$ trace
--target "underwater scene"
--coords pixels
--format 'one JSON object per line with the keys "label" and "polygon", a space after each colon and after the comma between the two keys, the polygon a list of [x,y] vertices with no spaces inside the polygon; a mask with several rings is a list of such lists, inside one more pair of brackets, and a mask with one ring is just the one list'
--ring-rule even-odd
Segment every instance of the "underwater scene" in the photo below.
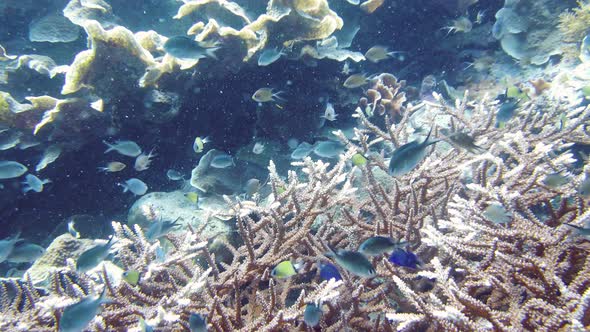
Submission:
{"label": "underwater scene", "polygon": [[0,0],[0,269],[0,332],[36,331],[245,331],[590,331],[590,0]]}

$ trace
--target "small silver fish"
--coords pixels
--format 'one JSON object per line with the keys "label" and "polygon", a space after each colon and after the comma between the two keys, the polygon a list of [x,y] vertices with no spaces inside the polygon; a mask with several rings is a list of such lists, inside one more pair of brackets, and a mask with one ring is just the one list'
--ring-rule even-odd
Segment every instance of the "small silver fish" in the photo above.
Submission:
{"label": "small silver fish", "polygon": [[129,191],[135,195],[138,196],[144,195],[147,191],[148,190],[148,186],[142,181],[136,178],[132,178],[127,180],[124,184],[118,184],[120,185],[124,188],[123,192],[125,193],[125,192]]}
{"label": "small silver fish", "polygon": [[400,246],[404,245],[404,242],[399,242],[395,241],[389,237],[378,236],[374,236],[365,240],[359,247],[358,251],[363,254],[367,256],[378,256],[384,253],[390,253],[396,248]]}
{"label": "small silver fish", "polygon": [[7,179],[19,177],[22,175],[27,172],[28,168],[25,166],[15,161],[0,161],[0,179]]}
{"label": "small silver fish", "polygon": [[226,168],[231,166],[235,166],[235,163],[233,159],[234,158],[227,154],[217,154],[211,161],[210,166],[216,168]]}
{"label": "small silver fish", "polygon": [[27,243],[18,246],[14,248],[6,260],[6,261],[14,263],[28,263],[33,262],[42,256],[45,252],[44,248],[36,244],[31,243]]}
{"label": "small silver fish", "polygon": [[178,222],[181,218],[178,218],[174,221],[164,220],[154,221],[145,233],[146,237],[149,241],[153,241],[158,239],[164,236],[171,231],[174,227],[178,226]]}
{"label": "small silver fish", "polygon": [[109,240],[104,244],[99,244],[83,252],[78,258],[76,262],[76,270],[81,273],[88,271],[99,265],[102,261],[108,257],[110,249],[113,244],[113,236],[111,236]]}
{"label": "small silver fish", "polygon": [[166,173],[168,179],[172,181],[178,181],[183,179],[183,177],[182,173],[172,169],[168,169]]}
{"label": "small silver fish", "polygon": [[213,45],[207,45],[198,42],[191,38],[184,36],[177,36],[169,38],[164,44],[163,47],[165,51],[176,58],[187,60],[196,60],[207,57],[218,60],[214,52],[220,48]]}
{"label": "small silver fish", "polygon": [[111,151],[115,151],[123,155],[131,157],[136,157],[140,155],[142,151],[140,147],[135,142],[131,141],[117,141],[113,144],[103,141],[103,143],[107,145],[108,149],[103,153],[107,153]]}
{"label": "small silver fish", "polygon": [[105,297],[106,293],[106,286],[105,288],[98,298],[95,296],[88,296],[75,303],[65,307],[59,322],[59,332],[78,332],[83,331],[98,313],[102,304],[111,302]]}
{"label": "small silver fish", "polygon": [[271,88],[260,88],[252,95],[252,99],[257,102],[262,103],[273,101],[285,101],[285,99],[280,96],[285,91],[279,91],[275,92],[275,90]]}
{"label": "small silver fish", "polygon": [[37,176],[31,174],[27,174],[26,179],[22,184],[24,185],[23,189],[23,193],[26,193],[30,191],[34,191],[38,193],[42,192],[45,184],[49,183],[52,181],[48,179],[40,180]]}
{"label": "small silver fish", "polygon": [[277,47],[272,49],[267,49],[261,52],[261,53],[258,59],[258,65],[261,66],[267,66],[277,61],[281,56],[285,55],[282,48],[280,51]]}
{"label": "small silver fish", "polygon": [[20,241],[21,241],[20,236],[20,232],[15,235],[15,236],[0,240],[0,263],[4,262],[7,259],[14,249],[15,244]]}
{"label": "small silver fish", "polygon": [[325,255],[335,258],[336,263],[351,273],[357,276],[370,278],[375,276],[376,272],[370,261],[362,254],[358,252],[339,249],[337,251],[331,248],[330,247],[330,252]]}

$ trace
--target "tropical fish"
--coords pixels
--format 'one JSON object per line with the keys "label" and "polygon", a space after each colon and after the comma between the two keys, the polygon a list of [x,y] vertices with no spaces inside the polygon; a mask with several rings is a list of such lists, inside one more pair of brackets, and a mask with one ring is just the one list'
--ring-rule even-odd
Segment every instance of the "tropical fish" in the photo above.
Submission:
{"label": "tropical fish", "polygon": [[566,184],[570,181],[569,177],[566,176],[559,172],[555,172],[557,173],[551,173],[546,175],[543,180],[542,183],[551,188],[557,188],[562,186]]}
{"label": "tropical fish", "polygon": [[21,241],[20,236],[20,232],[15,235],[15,236],[7,238],[0,240],[0,263],[4,262],[10,255],[14,249],[15,244],[20,241]]}
{"label": "tropical fish", "polygon": [[44,248],[36,244],[31,243],[27,243],[14,247],[12,251],[7,258],[6,261],[14,263],[28,263],[33,262],[42,256],[45,252]]}
{"label": "tropical fish", "polygon": [[93,296],[88,296],[75,303],[65,307],[63,312],[59,321],[59,332],[78,332],[83,331],[98,313],[102,304],[111,302],[106,297],[106,286],[99,297]]}
{"label": "tropical fish", "polygon": [[485,17],[485,10],[479,10],[477,14],[474,22],[477,24],[481,24],[483,21]]}
{"label": "tropical fish", "polygon": [[384,253],[392,252],[395,248],[404,244],[404,242],[395,241],[389,237],[378,236],[374,236],[365,240],[359,247],[358,251],[363,254],[367,256],[378,256]]}
{"label": "tropical fish", "polygon": [[108,257],[110,249],[113,244],[113,236],[111,236],[107,243],[101,244],[96,245],[90,248],[83,252],[78,258],[76,262],[76,270],[81,273],[86,272],[90,270],[99,265],[102,261]]}
{"label": "tropical fish", "polygon": [[586,174],[584,179],[580,184],[578,189],[578,193],[585,198],[589,198],[590,196],[590,176],[587,174]]}
{"label": "tropical fish", "polygon": [[38,172],[45,168],[50,164],[57,160],[59,156],[60,156],[62,151],[60,146],[55,144],[50,146],[45,150],[43,155],[41,159],[37,165],[36,166],[36,171]]}
{"label": "tropical fish", "polygon": [[28,171],[27,167],[15,161],[0,161],[0,179],[6,179],[15,178],[19,177]]}
{"label": "tropical fish", "polygon": [[207,323],[206,316],[196,313],[191,313],[189,317],[189,327],[191,332],[207,332]]}
{"label": "tropical fish", "polygon": [[337,268],[337,267],[330,263],[319,262],[319,268],[320,280],[322,281],[326,280],[335,279],[335,281],[342,280],[342,278]]}
{"label": "tropical fish", "polygon": [[178,226],[178,222],[181,218],[177,218],[177,219],[173,221],[167,220],[161,220],[152,222],[145,234],[147,239],[150,241],[156,240],[164,236],[171,231],[174,227]]}
{"label": "tropical fish", "polygon": [[297,263],[293,264],[290,260],[286,260],[286,261],[281,262],[274,267],[271,272],[271,276],[275,277],[276,278],[287,278],[292,276],[298,273],[297,270],[302,267],[301,266],[301,265]]}
{"label": "tropical fish", "polygon": [[369,82],[365,74],[353,74],[347,78],[343,84],[344,87],[351,89],[361,87],[365,85]]}
{"label": "tropical fish", "polygon": [[325,255],[335,258],[336,263],[351,273],[357,276],[370,278],[375,276],[376,272],[370,261],[362,254],[358,252],[339,249],[336,251],[330,247],[330,252]]}
{"label": "tropical fish", "polygon": [[302,142],[302,143],[298,145],[296,149],[291,153],[291,159],[295,159],[297,160],[302,159],[308,156],[313,150],[313,146],[310,144],[306,142]]}
{"label": "tropical fish", "polygon": [[421,265],[421,263],[416,255],[409,250],[405,250],[400,248],[395,250],[388,259],[390,262],[400,266],[409,268],[416,269],[418,265]]}
{"label": "tropical fish", "polygon": [[135,170],[139,171],[143,171],[148,169],[152,161],[153,156],[154,157],[158,155],[153,153],[153,148],[149,153],[149,154],[142,153],[136,158],[134,166]]}
{"label": "tropical fish", "polygon": [[168,179],[172,181],[176,181],[181,180],[183,179],[183,175],[178,171],[172,169],[168,169],[166,173]]}
{"label": "tropical fish", "polygon": [[140,272],[136,270],[128,270],[124,272],[123,272],[122,276],[123,280],[124,280],[131,285],[135,286],[138,284],[140,277]]}
{"label": "tropical fish", "polygon": [[0,133],[0,151],[3,151],[11,149],[17,146],[21,141],[21,134],[20,132],[7,129],[6,129],[1,132]]}
{"label": "tropical fish", "polygon": [[140,147],[136,143],[132,141],[117,141],[113,144],[104,141],[102,142],[108,146],[108,148],[105,153],[112,151],[116,151],[120,154],[131,157],[136,157],[140,155],[142,151]]}
{"label": "tropical fish", "polygon": [[262,153],[264,150],[264,144],[260,142],[256,142],[253,147],[252,152],[257,155]]}
{"label": "tropical fish", "polygon": [[377,63],[383,60],[385,60],[395,55],[404,52],[398,51],[389,51],[386,47],[377,45],[370,48],[365,54],[365,58],[370,61],[374,63]]}
{"label": "tropical fish", "polygon": [[320,322],[322,315],[322,311],[320,307],[313,303],[308,303],[304,311],[304,322],[310,327],[316,327]]}
{"label": "tropical fish", "polygon": [[512,118],[518,106],[519,102],[519,100],[515,100],[513,101],[508,101],[502,104],[499,109],[496,115],[496,127],[500,128],[501,127],[509,120]]}
{"label": "tropical fish", "polygon": [[583,236],[588,237],[590,236],[590,228],[581,227],[579,226],[568,223],[563,223],[566,225],[575,229],[576,229],[577,233]]}
{"label": "tropical fish", "polygon": [[142,181],[136,178],[132,178],[127,180],[124,184],[120,184],[124,189],[123,191],[124,193],[128,191],[132,192],[135,195],[139,196],[143,195],[147,192],[148,188],[146,184]]}
{"label": "tropical fish", "polygon": [[267,66],[277,61],[281,56],[285,54],[282,49],[280,51],[277,47],[272,49],[266,49],[262,51],[258,59],[258,65],[261,66]]}
{"label": "tropical fish", "polygon": [[335,158],[344,152],[344,145],[338,142],[332,141],[323,141],[316,144],[313,150],[314,154],[320,157],[325,158]]}
{"label": "tropical fish", "polygon": [[333,106],[332,103],[328,102],[327,101],[326,108],[322,117],[323,118],[328,121],[335,121],[338,115],[337,115]]}
{"label": "tropical fish", "polygon": [[244,188],[245,196],[248,198],[255,194],[259,190],[261,185],[260,180],[253,178],[248,180],[244,186]]}
{"label": "tropical fish", "polygon": [[183,195],[188,199],[188,200],[194,204],[197,204],[199,198],[198,193],[194,192],[188,192]]}
{"label": "tropical fish", "polygon": [[210,166],[216,168],[226,168],[231,166],[235,166],[235,163],[233,159],[230,155],[222,153],[215,156],[211,161]]}
{"label": "tropical fish", "polygon": [[106,164],[106,166],[102,167],[98,167],[99,172],[100,171],[107,172],[117,172],[121,171],[126,168],[126,164],[117,161],[113,161]]}
{"label": "tropical fish", "polygon": [[346,0],[347,2],[353,5],[358,5],[360,4],[360,0]]}
{"label": "tropical fish", "polygon": [[74,228],[75,226],[75,222],[72,220],[70,220],[67,225],[68,233],[74,237],[75,238],[80,238],[80,233]]}
{"label": "tropical fish", "polygon": [[285,92],[283,91],[274,92],[274,89],[270,88],[260,88],[252,95],[252,99],[257,102],[264,103],[264,102],[277,101],[286,101],[279,95]]}
{"label": "tropical fish", "polygon": [[479,146],[474,143],[475,139],[471,136],[465,133],[461,132],[454,132],[446,137],[454,144],[462,148],[471,153],[476,154],[484,152],[485,148]]}
{"label": "tropical fish", "polygon": [[163,46],[164,50],[169,54],[177,58],[185,60],[196,60],[207,57],[218,60],[214,52],[219,49],[219,47],[211,46],[200,43],[191,38],[184,36],[176,36],[168,39]]}
{"label": "tropical fish", "polygon": [[195,152],[196,153],[200,153],[203,151],[204,147],[204,145],[210,142],[209,136],[202,139],[200,136],[197,136],[194,141],[193,145],[193,149]]}
{"label": "tropical fish", "polygon": [[22,184],[24,185],[23,189],[23,193],[26,193],[31,190],[36,192],[39,193],[43,191],[44,184],[50,183],[52,181],[48,179],[41,180],[36,176],[31,174],[27,174],[26,179]]}
{"label": "tropical fish", "polygon": [[505,224],[511,221],[511,215],[504,207],[504,206],[498,203],[492,203],[484,210],[483,215],[488,220],[498,224]]}
{"label": "tropical fish", "polygon": [[361,154],[359,153],[355,153],[351,158],[353,165],[358,166],[362,166],[366,164],[368,159]]}
{"label": "tropical fish", "polygon": [[429,141],[432,130],[432,127],[425,139],[421,144],[416,140],[405,144],[396,149],[393,153],[389,165],[389,174],[393,176],[401,176],[406,174],[413,170],[426,156],[426,148],[430,145],[437,143],[438,140]]}

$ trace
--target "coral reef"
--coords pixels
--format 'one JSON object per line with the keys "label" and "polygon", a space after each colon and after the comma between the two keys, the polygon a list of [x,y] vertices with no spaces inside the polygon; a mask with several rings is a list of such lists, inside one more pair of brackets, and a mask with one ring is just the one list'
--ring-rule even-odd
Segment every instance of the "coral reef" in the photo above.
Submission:
{"label": "coral reef", "polygon": [[[405,108],[398,124],[392,124],[389,113],[382,114],[384,126],[373,125],[359,108],[355,114],[359,124],[351,140],[338,131],[337,136],[349,148],[334,164],[308,159],[294,163],[286,178],[280,177],[272,161],[269,166],[272,195],[260,202],[227,200],[236,226],[228,240],[202,233],[205,224],[182,234],[168,234],[159,242],[149,243],[139,225],[131,227],[114,222],[115,238],[113,262],[125,270],[137,270],[141,276],[136,286],[113,277],[106,267],[78,275],[71,263],[52,272],[47,290],[37,290],[28,275],[22,281],[4,280],[1,288],[3,295],[1,328],[10,331],[45,330],[55,327],[64,307],[87,294],[98,293],[105,287],[111,301],[91,323],[92,330],[117,330],[137,326],[140,317],[159,331],[187,330],[190,313],[205,314],[212,331],[290,330],[302,329],[305,303],[318,303],[323,313],[319,326],[329,332],[347,329],[362,331],[429,330],[497,331],[502,330],[583,330],[590,325],[589,291],[590,261],[587,242],[564,223],[582,226],[588,217],[588,205],[577,189],[587,175],[568,172],[575,160],[569,150],[574,143],[590,144],[587,128],[590,109],[539,96],[523,104],[503,128],[493,126],[500,106],[490,99],[470,100],[467,95],[451,105],[435,93],[435,100]],[[378,275],[373,278],[358,278],[341,269],[343,281],[319,281],[317,263],[330,261],[324,254],[330,247],[354,249],[366,238],[379,234],[408,242],[407,247],[418,255],[422,263],[417,270],[394,265],[381,255],[372,259]],[[383,155],[372,151],[386,150],[410,140],[412,118],[423,111],[425,124],[445,126],[449,131],[469,133],[485,152],[476,155],[456,147],[436,148],[411,173],[394,179],[386,175],[387,167]],[[303,263],[299,273],[284,281],[270,277],[271,268],[287,259]],[[484,212],[492,204],[503,206],[509,221],[501,225],[490,220]],[[569,179],[558,187],[545,185],[544,178],[558,171]],[[367,164],[350,167],[350,158],[358,152],[368,157]],[[209,250],[214,244],[225,253],[218,256]],[[164,258],[157,254],[161,247],[171,247]]]}

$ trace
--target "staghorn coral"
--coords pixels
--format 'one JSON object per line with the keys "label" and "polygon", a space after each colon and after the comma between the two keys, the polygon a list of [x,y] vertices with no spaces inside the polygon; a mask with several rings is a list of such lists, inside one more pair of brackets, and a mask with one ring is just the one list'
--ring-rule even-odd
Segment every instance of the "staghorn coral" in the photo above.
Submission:
{"label": "staghorn coral", "polygon": [[[587,254],[588,241],[575,235],[564,223],[582,225],[590,214],[587,203],[576,191],[585,175],[574,168],[574,157],[569,150],[574,143],[590,144],[587,124],[590,117],[590,107],[579,107],[541,95],[518,108],[519,115],[498,129],[494,125],[499,103],[486,98],[474,102],[466,96],[450,106],[436,93],[434,101],[407,107],[395,125],[387,112],[383,117],[384,130],[370,122],[364,113],[357,109],[358,128],[351,140],[338,131],[337,136],[349,149],[333,164],[307,159],[295,163],[284,179],[277,173],[274,163],[269,163],[271,196],[260,202],[227,200],[235,224],[234,239],[206,238],[200,229],[169,235],[161,242],[149,243],[138,225],[131,227],[114,222],[115,240],[113,261],[123,269],[134,269],[142,273],[138,286],[117,281],[101,266],[86,276],[76,274],[71,263],[52,274],[52,287],[32,299],[27,306],[4,304],[0,327],[16,331],[51,329],[65,306],[88,293],[98,293],[104,286],[112,300],[91,324],[90,330],[119,330],[135,327],[140,316],[159,331],[187,330],[190,312],[206,314],[212,331],[276,331],[305,329],[302,317],[306,302],[322,303],[321,329],[328,331],[367,331],[418,330],[435,331],[584,330],[590,326],[590,259]],[[366,238],[375,234],[404,240],[423,262],[419,270],[396,266],[383,257],[372,258],[378,276],[371,279],[357,278],[342,270],[343,280],[318,282],[316,261],[327,261],[327,245],[354,250]],[[411,140],[408,128],[412,119],[422,112],[425,125],[437,123],[453,132],[468,132],[486,152],[478,155],[439,144],[414,171],[393,180],[386,172],[385,150]],[[283,281],[270,278],[271,268],[286,258],[303,262],[301,273]],[[500,204],[510,213],[510,221],[502,226],[486,219],[483,212],[489,204]],[[563,171],[571,180],[558,188],[545,186],[544,176]],[[359,152],[368,157],[367,165],[349,167],[350,157]],[[171,248],[165,259],[156,259],[156,252],[167,243]],[[210,251],[214,243],[226,252],[222,260]],[[32,290],[19,282],[21,295]]]}

